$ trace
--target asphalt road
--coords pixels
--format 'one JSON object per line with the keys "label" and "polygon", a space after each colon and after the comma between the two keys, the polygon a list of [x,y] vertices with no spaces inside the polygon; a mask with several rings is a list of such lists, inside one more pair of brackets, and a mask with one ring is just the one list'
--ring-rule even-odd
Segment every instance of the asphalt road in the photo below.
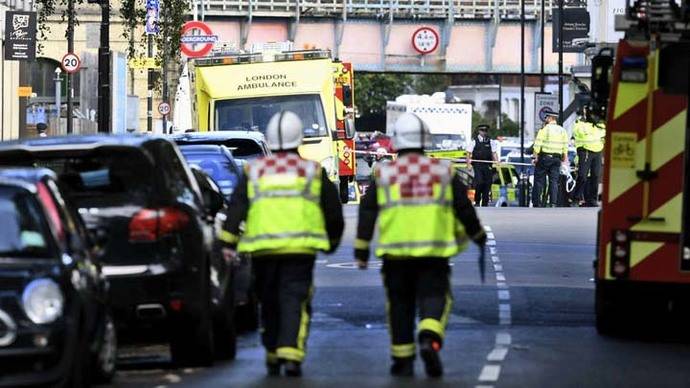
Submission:
{"label": "asphalt road", "polygon": [[690,387],[690,346],[686,344],[600,337],[594,328],[592,267],[594,255],[596,211],[592,209],[483,209],[480,213],[491,239],[486,284],[480,284],[477,265],[477,251],[473,248],[453,260],[453,288],[455,302],[442,355],[446,369],[445,377],[437,382],[426,379],[419,361],[414,379],[396,379],[389,377],[389,340],[385,324],[383,289],[376,261],[368,271],[353,269],[351,256],[356,224],[356,206],[346,208],[347,228],[343,246],[332,256],[319,258],[316,275],[316,293],[313,305],[314,312],[303,379],[295,380],[265,377],[263,354],[257,333],[240,337],[237,360],[205,369],[171,369],[164,347],[125,348],[114,385],[123,387],[196,386],[302,387],[437,386],[460,387]]}

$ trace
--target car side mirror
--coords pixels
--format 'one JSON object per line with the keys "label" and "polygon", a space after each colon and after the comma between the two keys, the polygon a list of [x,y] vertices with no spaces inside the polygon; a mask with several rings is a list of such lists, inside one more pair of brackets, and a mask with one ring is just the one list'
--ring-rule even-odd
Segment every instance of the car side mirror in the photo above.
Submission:
{"label": "car side mirror", "polygon": [[343,88],[343,99],[344,105],[348,107],[352,107],[353,97],[352,93],[352,89],[350,85],[344,85]]}
{"label": "car side mirror", "polygon": [[219,187],[214,180],[203,171],[201,169],[193,167],[192,170],[194,177],[197,182],[201,192],[203,204],[204,207],[208,216],[214,217],[225,205],[225,199]]}

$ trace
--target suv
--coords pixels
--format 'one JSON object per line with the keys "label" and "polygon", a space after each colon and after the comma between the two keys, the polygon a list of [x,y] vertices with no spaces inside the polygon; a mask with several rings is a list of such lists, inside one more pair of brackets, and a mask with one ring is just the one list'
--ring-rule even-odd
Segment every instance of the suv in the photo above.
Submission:
{"label": "suv", "polygon": [[217,183],[226,199],[230,201],[232,194],[237,186],[241,175],[241,170],[233,156],[231,151],[225,146],[211,145],[184,145],[179,147],[182,154],[190,165],[197,166],[212,178]]}
{"label": "suv", "polygon": [[104,241],[102,260],[104,273],[110,282],[110,297],[117,327],[121,337],[137,342],[162,341],[169,342],[173,362],[179,365],[210,365],[214,355],[230,359],[235,353],[234,323],[228,305],[232,299],[232,265],[222,260],[213,260],[213,217],[222,205],[222,200],[204,203],[204,197],[215,198],[213,193],[202,193],[196,179],[173,143],[164,138],[152,136],[104,136],[100,135],[34,139],[0,145],[0,165],[45,166],[55,171],[67,194],[76,205],[88,228]]}
{"label": "suv", "polygon": [[92,244],[76,211],[63,196],[52,172],[44,169],[0,169],[0,278],[0,386],[14,386],[30,384],[69,386],[88,386],[92,382],[109,382],[114,375],[117,342],[114,323],[107,305],[107,282],[102,275],[100,267],[94,259],[97,248]]}

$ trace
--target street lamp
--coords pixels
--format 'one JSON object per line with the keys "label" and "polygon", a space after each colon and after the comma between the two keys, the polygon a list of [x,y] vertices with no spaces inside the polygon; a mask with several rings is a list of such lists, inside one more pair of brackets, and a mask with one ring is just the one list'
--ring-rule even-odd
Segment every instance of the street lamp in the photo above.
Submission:
{"label": "street lamp", "polygon": [[61,133],[61,92],[62,76],[61,78],[62,71],[60,67],[57,67],[54,72],[55,72],[55,79],[54,77],[55,85],[55,102],[57,114],[56,112],[57,119],[56,122],[56,133],[59,134]]}

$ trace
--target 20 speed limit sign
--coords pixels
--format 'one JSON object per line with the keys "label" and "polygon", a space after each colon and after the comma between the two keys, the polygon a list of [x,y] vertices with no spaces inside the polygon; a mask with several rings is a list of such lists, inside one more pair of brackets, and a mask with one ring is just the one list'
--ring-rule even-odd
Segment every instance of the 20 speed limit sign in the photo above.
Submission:
{"label": "20 speed limit sign", "polygon": [[80,68],[81,64],[80,58],[76,54],[72,53],[68,53],[63,57],[62,62],[62,69],[68,73],[73,73],[77,72]]}
{"label": "20 speed limit sign", "polygon": [[161,115],[165,116],[169,114],[171,111],[171,107],[169,103],[165,102],[161,102],[158,106],[158,111]]}

